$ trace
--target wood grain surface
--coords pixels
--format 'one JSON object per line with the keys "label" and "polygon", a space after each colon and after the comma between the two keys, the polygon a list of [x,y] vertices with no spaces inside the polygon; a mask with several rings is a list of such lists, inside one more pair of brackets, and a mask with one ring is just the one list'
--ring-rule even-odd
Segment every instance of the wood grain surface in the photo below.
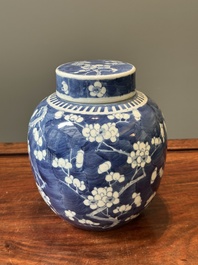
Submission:
{"label": "wood grain surface", "polygon": [[0,143],[0,155],[6,155],[11,154],[15,155],[20,154],[27,154],[28,150],[27,147],[27,143],[25,142],[19,142],[15,143]]}
{"label": "wood grain surface", "polygon": [[0,265],[35,265],[39,264],[46,265],[61,265],[65,264],[80,265],[96,265],[100,264],[109,265],[127,264],[134,265],[198,265],[198,150],[176,150],[168,152],[165,173],[157,195],[147,209],[136,219],[122,228],[105,232],[93,232],[77,229],[56,216],[43,201],[37,190],[33,177],[27,155],[10,155],[1,154],[0,159]]}

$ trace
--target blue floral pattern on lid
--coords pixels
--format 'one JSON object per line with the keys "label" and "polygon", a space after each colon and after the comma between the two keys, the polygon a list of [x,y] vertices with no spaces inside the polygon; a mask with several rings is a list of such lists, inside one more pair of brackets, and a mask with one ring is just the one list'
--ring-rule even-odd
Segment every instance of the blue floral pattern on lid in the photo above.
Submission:
{"label": "blue floral pattern on lid", "polygon": [[74,101],[83,102],[90,99],[97,103],[104,102],[115,102],[120,100],[120,96],[122,100],[129,98],[134,94],[135,86],[135,67],[128,63],[117,61],[95,60],[97,61],[83,61],[67,63],[60,66],[56,69],[56,78],[57,86],[56,90],[57,96],[63,99],[70,101]]}
{"label": "blue floral pattern on lid", "polygon": [[[115,75],[125,73],[132,70],[132,69],[135,70],[133,65],[119,61],[105,60],[97,60],[93,61],[83,61],[67,63],[60,66],[57,69],[66,75],[71,74],[76,75],[80,78],[84,78],[81,76],[87,76],[87,79],[91,78],[91,76],[101,76]],[[96,77],[92,78],[95,79],[95,78]]]}

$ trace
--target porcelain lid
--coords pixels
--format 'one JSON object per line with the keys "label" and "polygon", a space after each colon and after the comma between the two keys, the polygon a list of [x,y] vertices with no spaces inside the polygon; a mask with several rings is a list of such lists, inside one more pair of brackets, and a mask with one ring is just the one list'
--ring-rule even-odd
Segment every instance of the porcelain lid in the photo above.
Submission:
{"label": "porcelain lid", "polygon": [[93,61],[84,61],[72,62],[61,65],[56,69],[56,90],[57,96],[65,100],[69,101],[85,103],[107,103],[120,101],[131,97],[135,92],[135,67],[131,64],[118,61],[106,60],[97,60]]}

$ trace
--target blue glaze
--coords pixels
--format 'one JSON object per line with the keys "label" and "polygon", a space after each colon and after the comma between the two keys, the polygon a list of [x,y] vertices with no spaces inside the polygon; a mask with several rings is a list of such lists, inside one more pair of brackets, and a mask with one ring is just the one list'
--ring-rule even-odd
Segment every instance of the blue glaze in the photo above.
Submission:
{"label": "blue glaze", "polygon": [[110,61],[98,60],[96,61],[91,61],[75,62],[69,63],[59,66],[56,70],[56,83],[57,85],[56,90],[59,94],[59,96],[63,95],[69,96],[75,99],[80,98],[100,98],[115,97],[130,93],[135,90],[135,67],[130,64],[117,61]]}
{"label": "blue glaze", "polygon": [[155,103],[141,92],[136,91],[135,95],[127,100],[115,103],[101,104],[85,104],[65,101],[60,99],[55,93],[42,101],[38,106],[32,116],[29,125],[28,137],[29,155],[36,182],[41,195],[54,212],[67,221],[80,228],[94,230],[106,230],[121,226],[139,215],[143,209],[147,206],[155,195],[160,183],[165,163],[167,140],[165,123],[160,110]]}

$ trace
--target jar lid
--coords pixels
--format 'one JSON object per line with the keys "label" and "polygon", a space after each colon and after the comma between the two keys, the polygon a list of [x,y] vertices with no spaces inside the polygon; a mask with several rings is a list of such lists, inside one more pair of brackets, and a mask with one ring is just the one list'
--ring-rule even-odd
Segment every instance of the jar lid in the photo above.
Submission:
{"label": "jar lid", "polygon": [[132,64],[126,63],[120,61],[104,60],[96,60],[94,61],[84,61],[72,62],[61,65],[56,69],[56,93],[58,97],[63,99],[69,101],[84,103],[108,103],[115,102],[127,99],[131,97],[135,94],[135,73],[136,69]]}

